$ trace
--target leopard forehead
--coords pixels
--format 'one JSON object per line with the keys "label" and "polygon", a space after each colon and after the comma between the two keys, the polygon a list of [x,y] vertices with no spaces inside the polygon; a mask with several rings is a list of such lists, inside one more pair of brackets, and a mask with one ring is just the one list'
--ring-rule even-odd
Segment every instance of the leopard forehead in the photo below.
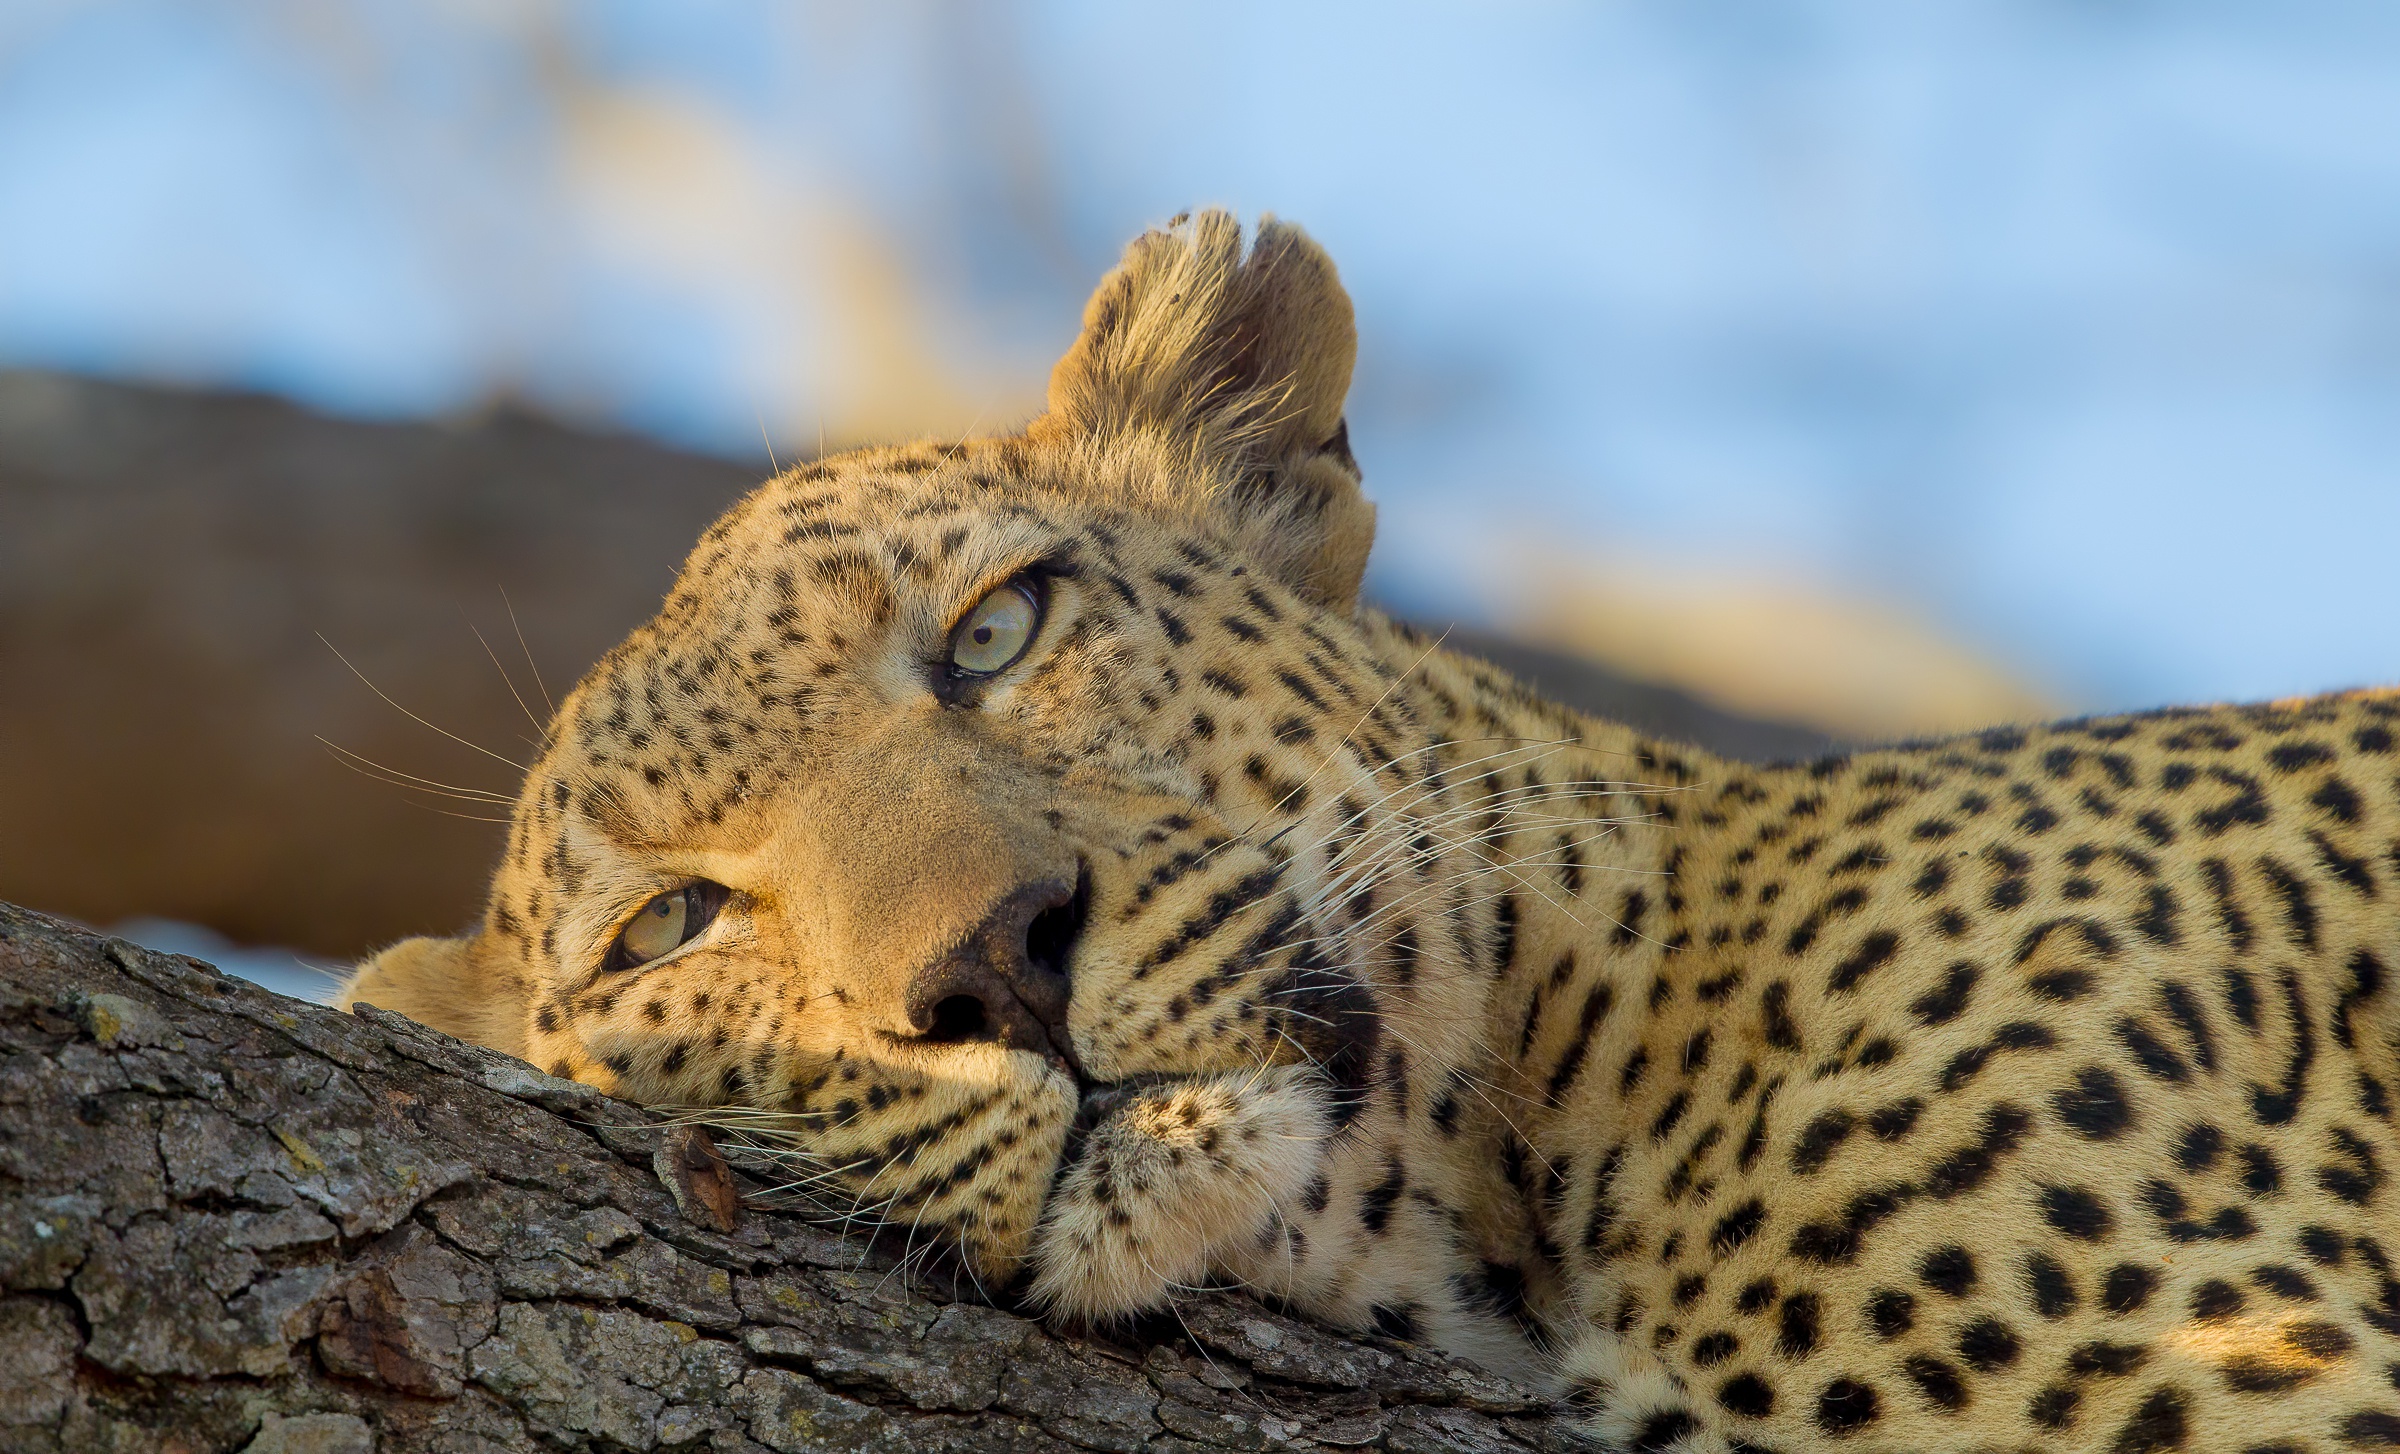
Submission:
{"label": "leopard forehead", "polygon": [[[703,536],[658,615],[605,657],[565,702],[536,775],[548,797],[527,793],[530,821],[556,829],[568,807],[633,839],[717,827],[742,804],[821,769],[860,710],[920,694],[960,613],[996,587],[1033,568],[1073,580],[1072,639],[1063,643],[1085,670],[1046,674],[1052,758],[1123,735],[1130,705],[1147,717],[1185,681],[1170,656],[1200,659],[1214,646],[1256,647],[1275,623],[1313,613],[1200,511],[1163,504],[1156,478],[1194,463],[1160,442],[1136,439],[1104,452],[1009,438],[869,450],[784,472],[731,509]],[[1320,648],[1307,656],[1320,690],[1301,690],[1293,704],[1312,717],[1384,669],[1335,619],[1304,627]],[[1238,675],[1199,669],[1221,692]],[[1069,717],[1085,731],[1056,730]]]}

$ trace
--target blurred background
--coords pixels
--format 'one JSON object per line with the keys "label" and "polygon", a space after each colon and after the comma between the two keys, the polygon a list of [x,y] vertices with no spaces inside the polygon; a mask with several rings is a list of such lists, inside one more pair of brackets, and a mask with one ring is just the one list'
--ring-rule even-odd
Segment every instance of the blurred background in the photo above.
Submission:
{"label": "blurred background", "polygon": [[470,919],[518,768],[549,698],[655,605],[692,538],[767,466],[876,438],[1002,431],[1030,416],[1088,290],[1129,236],[1195,204],[1301,221],[1339,260],[1361,319],[1351,435],[1383,514],[1372,594],[1578,700],[1760,759],[2039,715],[2283,695],[2400,678],[2400,10],[2373,0],[1958,0],[1634,0],[1603,4],[1102,4],[1064,0],[9,0],[0,6],[0,895],[269,975]]}

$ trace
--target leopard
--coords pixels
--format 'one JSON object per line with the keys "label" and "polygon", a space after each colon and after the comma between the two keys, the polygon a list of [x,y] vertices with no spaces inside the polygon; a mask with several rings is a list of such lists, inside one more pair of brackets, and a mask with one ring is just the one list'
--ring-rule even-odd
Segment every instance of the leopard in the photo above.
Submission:
{"label": "leopard", "polygon": [[1538,1385],[1593,1447],[1642,1451],[1964,1450],[2297,1451],[2400,1446],[2400,696],[2388,691],[2086,717],[1759,766],[1565,708],[1361,600],[1375,517],[1345,418],[1357,323],[1330,257],[1296,225],[1205,210],[1140,236],[1095,291],[1036,417],[1015,432],[858,449],[779,471],[705,531],[657,614],[598,662],[557,709],[523,782],[480,920],[459,936],[406,939],[361,962],[338,999],[398,1012],[606,1092],[738,1130],[844,1223],[927,1239],[1014,1306],[1087,1327],[1143,1318],[1197,1287],[1238,1288],[1327,1326],[1430,1346]]}

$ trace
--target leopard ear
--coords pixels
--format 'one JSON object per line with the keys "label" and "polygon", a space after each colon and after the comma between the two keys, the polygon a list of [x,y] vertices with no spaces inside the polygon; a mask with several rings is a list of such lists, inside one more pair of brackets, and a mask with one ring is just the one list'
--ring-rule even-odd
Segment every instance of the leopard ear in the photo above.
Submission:
{"label": "leopard ear", "polygon": [[527,1037],[525,996],[520,982],[510,975],[490,973],[481,953],[486,937],[479,933],[456,938],[419,937],[402,940],[363,961],[335,995],[334,1007],[347,1011],[360,1002],[403,1015],[460,1038],[518,1056],[525,1054]]}
{"label": "leopard ear", "polygon": [[1031,427],[1037,439],[1161,437],[1200,468],[1177,471],[1177,482],[1207,490],[1203,505],[1302,593],[1341,610],[1354,604],[1373,534],[1374,508],[1363,496],[1342,413],[1357,347],[1352,307],[1329,257],[1296,226],[1264,218],[1246,253],[1238,221],[1224,211],[1205,211],[1137,239],[1087,303],[1082,334],[1052,372],[1046,414]]}

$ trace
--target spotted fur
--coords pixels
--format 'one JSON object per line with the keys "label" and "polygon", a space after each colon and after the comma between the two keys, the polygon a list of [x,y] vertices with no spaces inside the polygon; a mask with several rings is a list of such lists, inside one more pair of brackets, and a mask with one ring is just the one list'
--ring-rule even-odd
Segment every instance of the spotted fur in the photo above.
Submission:
{"label": "spotted fur", "polygon": [[[1205,215],[1139,241],[1095,298],[1042,417],[1019,436],[861,452],[778,475],[709,530],[659,616],[598,665],[561,709],[525,786],[481,926],[460,940],[409,940],[364,965],[347,990],[624,1095],[711,1113],[784,1148],[821,1205],[948,1239],[977,1273],[1074,1317],[1129,1315],[1199,1281],[1241,1282],[1335,1324],[1424,1339],[1555,1384],[1605,1446],[1633,1450],[1899,1449],[2322,1450],[2400,1445],[2399,1090],[2400,698],[2370,695],[2086,720],[1769,768],[1731,764],[1554,706],[1357,603],[1371,522],[1340,416],[1353,351],[1349,308],[1324,257],[1294,229]],[[962,684],[940,668],[950,627],[987,591],[1031,573],[1047,603],[1038,638],[1016,667]],[[1035,983],[974,1034],[943,1033],[926,1002],[1060,933],[1057,1007]],[[656,964],[610,969],[611,937],[653,895],[698,880],[728,894],[709,929]]]}

